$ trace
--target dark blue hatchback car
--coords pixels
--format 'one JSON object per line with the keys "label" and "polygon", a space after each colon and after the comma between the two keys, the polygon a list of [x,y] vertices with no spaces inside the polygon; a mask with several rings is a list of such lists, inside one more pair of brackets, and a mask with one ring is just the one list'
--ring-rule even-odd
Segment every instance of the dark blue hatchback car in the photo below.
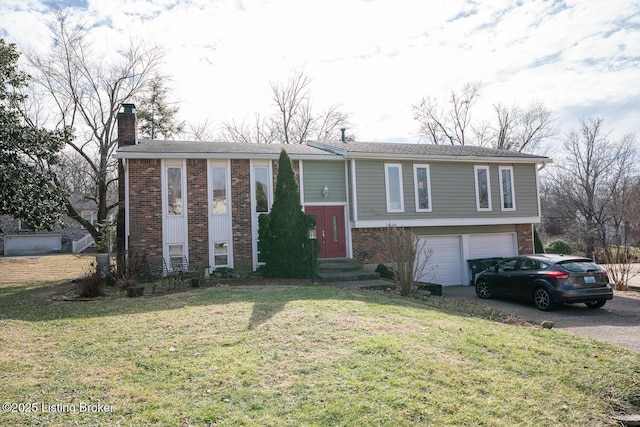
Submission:
{"label": "dark blue hatchback car", "polygon": [[538,309],[545,311],[552,310],[557,304],[572,303],[584,303],[591,308],[599,308],[605,305],[606,301],[613,298],[613,288],[604,269],[588,258],[565,255],[541,254],[535,254],[508,258],[494,266],[476,275],[475,282],[476,295],[484,299],[498,297],[517,298],[532,301]]}

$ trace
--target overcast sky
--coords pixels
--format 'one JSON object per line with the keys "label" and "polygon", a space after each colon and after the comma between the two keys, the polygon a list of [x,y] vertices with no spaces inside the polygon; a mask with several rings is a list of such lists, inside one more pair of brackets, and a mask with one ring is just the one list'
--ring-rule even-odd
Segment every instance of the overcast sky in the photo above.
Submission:
{"label": "overcast sky", "polygon": [[[195,122],[251,118],[255,112],[267,113],[271,99],[270,82],[285,82],[294,71],[304,71],[312,80],[312,101],[318,111],[337,103],[350,115],[358,141],[417,142],[417,123],[413,120],[411,106],[429,94],[444,101],[449,93],[476,79],[483,83],[482,96],[476,115],[481,116],[493,102],[525,105],[537,98],[555,113],[562,131],[579,127],[579,118],[598,117],[605,119],[604,126],[618,137],[626,133],[640,133],[640,2],[636,0],[520,0],[516,1],[428,0],[262,0],[69,0],[57,3],[74,8],[92,28],[101,49],[110,49],[129,37],[164,46],[167,53],[163,71],[173,77],[172,98],[180,102],[180,118]],[[30,0],[0,0],[0,37],[22,49],[47,49],[49,41],[46,22],[51,19],[50,1]]]}

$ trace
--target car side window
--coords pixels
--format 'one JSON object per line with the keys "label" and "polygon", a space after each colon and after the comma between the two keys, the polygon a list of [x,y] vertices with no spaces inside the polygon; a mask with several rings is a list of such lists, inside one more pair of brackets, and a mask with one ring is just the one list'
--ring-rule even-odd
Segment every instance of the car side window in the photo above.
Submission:
{"label": "car side window", "polygon": [[524,270],[522,271],[531,270],[536,270],[537,268],[537,263],[535,260],[527,259],[523,259],[520,264],[519,266],[519,270]]}
{"label": "car side window", "polygon": [[539,269],[541,270],[545,270],[549,268],[550,264],[543,262],[539,262]]}
{"label": "car side window", "polygon": [[514,271],[515,269],[516,264],[518,260],[516,259],[511,259],[513,260],[509,260],[505,261],[498,265],[498,272],[505,272]]}

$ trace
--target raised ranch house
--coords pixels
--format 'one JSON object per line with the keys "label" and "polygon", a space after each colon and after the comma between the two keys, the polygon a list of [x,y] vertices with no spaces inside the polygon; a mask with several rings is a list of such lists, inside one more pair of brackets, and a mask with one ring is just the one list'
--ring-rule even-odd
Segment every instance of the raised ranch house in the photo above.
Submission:
{"label": "raised ranch house", "polygon": [[343,142],[309,142],[303,145],[239,144],[210,142],[138,140],[135,107],[127,103],[118,118],[119,147],[116,155],[120,162],[120,187],[121,249],[154,257],[186,256],[190,261],[209,268],[229,267],[239,270],[255,270],[260,264],[257,242],[258,215],[269,212],[273,201],[278,157],[283,148],[291,159],[299,181],[301,205],[306,212],[316,215],[321,246],[320,258],[352,258],[368,266],[374,266],[383,261],[383,248],[378,234],[381,228],[393,224],[411,228],[432,251],[427,274],[421,280],[445,285],[466,284],[470,279],[467,263],[468,259],[533,253],[533,225],[540,222],[538,171],[549,159],[544,157],[472,146]]}

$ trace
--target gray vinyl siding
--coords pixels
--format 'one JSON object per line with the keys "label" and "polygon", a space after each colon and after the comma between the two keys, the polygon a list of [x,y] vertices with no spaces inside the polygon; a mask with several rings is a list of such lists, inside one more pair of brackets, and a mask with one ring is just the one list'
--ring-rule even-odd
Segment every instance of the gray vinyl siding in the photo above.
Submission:
{"label": "gray vinyl siding", "polygon": [[493,234],[502,233],[516,233],[516,225],[506,224],[505,225],[473,226],[461,226],[449,227],[445,226],[443,227],[439,226],[435,227],[413,227],[412,230],[415,234],[422,236],[440,236],[451,235],[474,234],[482,234],[489,233]]}
{"label": "gray vinyl siding", "polygon": [[[536,164],[489,164],[492,210],[488,211],[478,212],[476,208],[474,165],[487,165],[487,163],[408,161],[357,160],[356,165],[358,220],[394,220],[452,218],[470,218],[523,217],[538,216],[538,203],[536,183]],[[385,189],[385,163],[402,164],[404,213],[387,213]],[[413,164],[429,164],[430,168],[432,212],[416,212],[413,169]],[[499,176],[498,166],[513,166],[514,187],[516,211],[501,211]]]}
{"label": "gray vinyl siding", "polygon": [[[304,161],[303,165],[304,203],[342,203],[346,202],[345,162],[341,161]],[[322,191],[326,185],[329,190],[329,195],[327,199],[323,198]]]}

